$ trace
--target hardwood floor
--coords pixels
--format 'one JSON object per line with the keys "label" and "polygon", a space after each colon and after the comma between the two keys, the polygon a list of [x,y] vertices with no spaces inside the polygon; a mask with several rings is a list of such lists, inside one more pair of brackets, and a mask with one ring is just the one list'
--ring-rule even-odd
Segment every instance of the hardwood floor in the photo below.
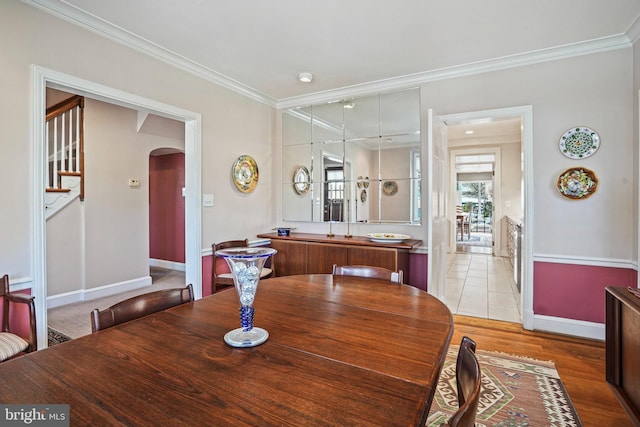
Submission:
{"label": "hardwood floor", "polygon": [[584,426],[610,427],[624,427],[633,425],[605,382],[605,348],[603,342],[549,333],[525,331],[519,324],[456,315],[452,344],[459,345],[461,339],[465,334],[476,341],[478,350],[494,351],[523,356],[541,360],[549,360],[553,361]]}

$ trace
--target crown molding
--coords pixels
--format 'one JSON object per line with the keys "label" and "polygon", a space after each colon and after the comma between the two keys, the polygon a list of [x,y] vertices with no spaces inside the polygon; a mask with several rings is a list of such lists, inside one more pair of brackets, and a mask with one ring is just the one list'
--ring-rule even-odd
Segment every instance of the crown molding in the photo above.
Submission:
{"label": "crown molding", "polygon": [[371,93],[402,89],[430,82],[467,76],[529,65],[589,54],[631,47],[632,45],[627,35],[621,34],[613,36],[518,54],[471,63],[382,80],[342,88],[303,96],[280,99],[277,104],[277,108],[290,108],[296,106],[307,105]]}
{"label": "crown molding", "polygon": [[20,0],[23,2],[121,44],[162,61],[215,84],[221,86],[269,106],[279,109],[315,104],[328,101],[378,92],[403,89],[418,86],[424,83],[473,75],[606,51],[631,47],[640,35],[640,15],[625,33],[597,39],[470,63],[386,79],[288,98],[275,99],[242,83],[182,56],[81,10],[61,0]]}
{"label": "crown molding", "polygon": [[102,19],[87,13],[63,1],[47,0],[20,0],[24,3],[32,6],[66,21],[75,24],[92,32],[169,64],[189,73],[257,101],[273,107],[276,107],[276,100],[244,84],[173,52],[152,42],[114,25]]}
{"label": "crown molding", "polygon": [[638,41],[638,40],[640,36],[640,17],[639,15],[629,27],[625,33],[628,37],[633,45],[634,44]]}

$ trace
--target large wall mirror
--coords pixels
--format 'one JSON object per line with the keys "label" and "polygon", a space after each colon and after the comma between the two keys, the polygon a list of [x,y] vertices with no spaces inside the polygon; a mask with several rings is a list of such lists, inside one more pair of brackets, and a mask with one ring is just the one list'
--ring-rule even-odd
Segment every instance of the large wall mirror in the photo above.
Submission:
{"label": "large wall mirror", "polygon": [[285,110],[282,118],[283,140],[283,220],[290,221],[421,224],[421,180],[420,107],[419,88],[347,99]]}

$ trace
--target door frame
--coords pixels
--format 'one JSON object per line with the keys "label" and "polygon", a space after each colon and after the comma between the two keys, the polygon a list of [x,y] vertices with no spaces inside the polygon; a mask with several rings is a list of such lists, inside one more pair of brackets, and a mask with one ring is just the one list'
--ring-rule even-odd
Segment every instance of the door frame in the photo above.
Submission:
{"label": "door frame", "polygon": [[522,161],[521,165],[523,214],[522,224],[523,228],[522,243],[522,285],[521,300],[523,328],[533,330],[533,238],[534,232],[533,209],[533,111],[532,104],[498,109],[477,111],[444,115],[440,116],[445,123],[452,123],[489,118],[520,117],[521,121],[521,149]]}
{"label": "door frame", "polygon": [[46,223],[44,210],[45,176],[45,149],[44,120],[46,109],[46,88],[50,87],[139,111],[143,113],[150,113],[183,122],[185,127],[185,262],[185,282],[194,284],[194,296],[197,300],[202,297],[202,277],[201,190],[201,135],[202,123],[201,114],[82,79],[36,65],[32,65],[31,130],[32,173],[31,238],[31,254],[33,274],[32,293],[35,297],[37,337],[39,348],[47,348],[47,324],[46,241]]}
{"label": "door frame", "polygon": [[449,204],[451,213],[450,218],[451,224],[450,231],[449,248],[455,252],[456,244],[456,234],[455,230],[456,222],[453,195],[455,195],[457,178],[455,168],[456,163],[455,159],[457,155],[494,154],[493,180],[493,203],[492,226],[492,236],[494,244],[492,248],[492,253],[497,256],[502,256],[501,239],[502,232],[496,225],[496,218],[500,218],[501,214],[501,184],[501,147],[473,148],[460,147],[451,149],[449,160]]}
{"label": "door frame", "polygon": [[447,126],[440,116],[436,115],[432,109],[427,110],[427,135],[428,193],[427,203],[429,215],[428,219],[429,229],[428,243],[429,255],[427,260],[428,292],[444,301],[446,282],[447,249],[448,245],[447,206],[448,191],[447,180]]}

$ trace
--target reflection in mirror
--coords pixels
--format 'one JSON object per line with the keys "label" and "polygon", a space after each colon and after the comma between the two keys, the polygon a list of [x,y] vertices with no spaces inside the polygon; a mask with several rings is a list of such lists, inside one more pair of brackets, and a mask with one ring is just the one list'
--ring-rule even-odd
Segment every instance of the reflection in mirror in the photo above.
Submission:
{"label": "reflection in mirror", "polygon": [[[283,112],[283,219],[288,221],[387,223],[421,224],[421,174],[420,105],[418,88],[400,91],[354,98],[305,107],[290,109]],[[308,170],[309,185],[303,180],[304,170]]]}
{"label": "reflection in mirror", "polygon": [[302,195],[309,191],[310,185],[310,174],[308,169],[304,166],[299,166],[296,170],[293,177],[293,184],[294,190],[298,195]]}

